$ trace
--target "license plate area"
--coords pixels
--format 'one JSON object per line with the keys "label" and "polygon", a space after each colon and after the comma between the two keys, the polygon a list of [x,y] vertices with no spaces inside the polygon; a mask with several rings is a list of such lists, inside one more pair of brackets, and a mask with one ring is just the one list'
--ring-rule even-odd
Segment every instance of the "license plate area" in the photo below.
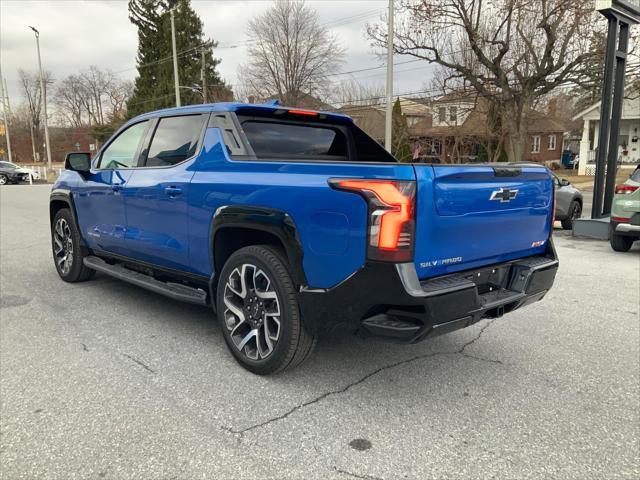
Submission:
{"label": "license plate area", "polygon": [[465,278],[475,284],[479,295],[507,288],[510,276],[512,265],[510,264],[505,265],[485,268],[483,269],[477,270],[465,276]]}

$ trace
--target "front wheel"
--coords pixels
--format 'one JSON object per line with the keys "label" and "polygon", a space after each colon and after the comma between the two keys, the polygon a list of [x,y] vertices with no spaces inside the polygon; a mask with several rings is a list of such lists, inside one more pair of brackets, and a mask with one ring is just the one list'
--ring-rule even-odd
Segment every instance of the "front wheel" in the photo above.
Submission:
{"label": "front wheel", "polygon": [[95,271],[85,266],[83,262],[85,255],[81,248],[81,241],[79,233],[70,210],[65,208],[58,211],[54,218],[51,231],[53,256],[56,269],[62,280],[72,283],[84,281],[90,279],[95,273]]}
{"label": "front wheel", "polygon": [[567,219],[561,221],[563,229],[568,230],[572,230],[575,220],[580,218],[582,213],[582,208],[579,202],[573,200],[570,205],[568,212],[569,212]]}
{"label": "front wheel", "polygon": [[253,373],[263,375],[275,373],[292,368],[302,363],[311,354],[317,339],[303,327],[298,305],[296,291],[287,264],[279,250],[267,245],[243,247],[231,255],[220,273],[217,291],[217,312],[226,344],[237,361],[245,368]]}

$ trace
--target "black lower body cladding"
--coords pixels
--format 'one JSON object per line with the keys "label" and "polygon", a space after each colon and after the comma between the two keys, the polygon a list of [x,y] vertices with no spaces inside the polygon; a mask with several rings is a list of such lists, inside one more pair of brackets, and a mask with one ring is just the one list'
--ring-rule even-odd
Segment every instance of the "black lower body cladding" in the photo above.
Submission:
{"label": "black lower body cladding", "polygon": [[367,262],[364,267],[334,288],[323,290],[302,289],[299,294],[299,302],[305,324],[310,331],[317,333],[337,330],[354,332],[403,342],[414,343],[436,335],[466,327],[484,318],[494,318],[542,299],[553,284],[559,263],[551,240],[544,255],[524,258],[500,264],[487,266],[423,281],[418,281],[413,264],[397,264],[378,262]]}

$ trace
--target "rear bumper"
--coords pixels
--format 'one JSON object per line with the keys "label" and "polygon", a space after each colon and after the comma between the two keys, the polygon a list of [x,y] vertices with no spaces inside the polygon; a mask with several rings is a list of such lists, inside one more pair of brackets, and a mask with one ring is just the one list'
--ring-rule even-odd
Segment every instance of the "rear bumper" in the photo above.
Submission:
{"label": "rear bumper", "polygon": [[369,262],[360,270],[336,287],[326,290],[302,289],[298,296],[305,325],[315,333],[334,330],[344,330],[397,341],[411,343],[466,327],[484,318],[495,318],[542,299],[553,285],[558,266],[558,262],[552,242],[549,242],[546,254],[470,270],[419,282],[413,263],[393,264],[377,262]]}
{"label": "rear bumper", "polygon": [[620,222],[612,220],[611,223],[612,228],[615,232],[619,234],[631,236],[638,237],[640,236],[640,213],[635,213],[632,217],[625,221]]}

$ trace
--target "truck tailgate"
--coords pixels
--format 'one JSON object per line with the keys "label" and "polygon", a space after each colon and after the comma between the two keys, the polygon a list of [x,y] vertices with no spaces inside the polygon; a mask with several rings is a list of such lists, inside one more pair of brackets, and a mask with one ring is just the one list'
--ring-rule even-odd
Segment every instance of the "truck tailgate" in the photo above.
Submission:
{"label": "truck tailgate", "polygon": [[552,177],[544,167],[443,166],[417,165],[413,166],[416,172],[417,188],[415,262],[418,277],[422,279],[543,253],[550,233],[553,196]]}

